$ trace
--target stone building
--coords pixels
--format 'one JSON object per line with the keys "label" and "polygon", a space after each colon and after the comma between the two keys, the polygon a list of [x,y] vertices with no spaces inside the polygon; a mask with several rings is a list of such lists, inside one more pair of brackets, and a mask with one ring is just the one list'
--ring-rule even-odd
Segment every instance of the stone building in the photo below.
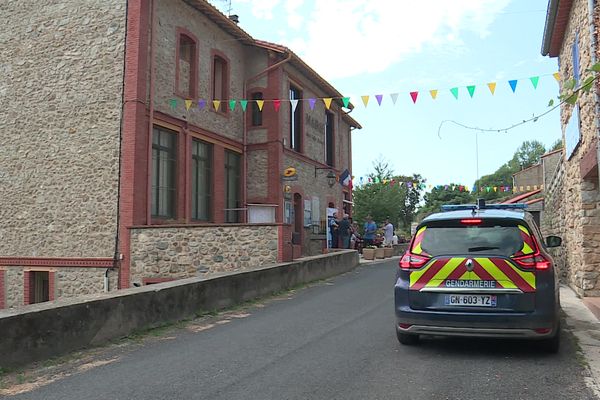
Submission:
{"label": "stone building", "polygon": [[0,260],[0,308],[14,307],[37,302],[176,279],[249,268],[320,252],[325,242],[319,228],[326,217],[326,207],[342,208],[351,204],[351,189],[330,178],[351,171],[351,130],[361,126],[349,116],[352,104],[343,105],[343,96],[288,48],[254,39],[237,25],[235,18],[228,18],[204,0],[62,0],[59,4],[24,1],[3,4],[2,14],[13,22],[0,28],[0,55],[3,61],[0,72],[0,122],[3,145],[0,149],[0,182],[2,189]]}
{"label": "stone building", "polygon": [[[563,237],[563,247],[555,253],[566,281],[580,296],[600,296],[600,201],[598,171],[598,138],[599,130],[598,96],[600,85],[596,80],[592,91],[580,95],[576,105],[563,104],[560,109],[564,148],[564,157],[557,163],[555,173],[546,189],[546,209],[543,227],[545,234],[556,234]],[[588,69],[598,61],[598,29],[600,25],[600,8],[595,0],[549,0],[541,54],[558,58],[562,84],[574,77],[578,87],[589,74]]]}

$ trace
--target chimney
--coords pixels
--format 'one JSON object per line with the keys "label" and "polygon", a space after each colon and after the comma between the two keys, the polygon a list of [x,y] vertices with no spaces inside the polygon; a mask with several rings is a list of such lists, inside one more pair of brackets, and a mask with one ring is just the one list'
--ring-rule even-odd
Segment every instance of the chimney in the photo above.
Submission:
{"label": "chimney", "polygon": [[229,15],[229,19],[235,23],[238,24],[239,22],[239,16],[234,14],[235,15]]}

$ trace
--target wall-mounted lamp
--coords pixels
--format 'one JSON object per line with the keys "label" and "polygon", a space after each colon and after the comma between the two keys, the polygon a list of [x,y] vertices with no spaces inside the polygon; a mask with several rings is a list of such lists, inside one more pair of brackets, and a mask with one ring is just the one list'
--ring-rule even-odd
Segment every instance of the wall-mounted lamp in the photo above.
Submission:
{"label": "wall-mounted lamp", "polygon": [[337,178],[335,174],[330,167],[322,167],[324,168],[319,167],[315,167],[315,179],[317,176],[317,170],[323,170],[328,169],[329,171],[327,175],[326,176],[328,184],[328,185],[331,189],[335,184],[337,180]]}

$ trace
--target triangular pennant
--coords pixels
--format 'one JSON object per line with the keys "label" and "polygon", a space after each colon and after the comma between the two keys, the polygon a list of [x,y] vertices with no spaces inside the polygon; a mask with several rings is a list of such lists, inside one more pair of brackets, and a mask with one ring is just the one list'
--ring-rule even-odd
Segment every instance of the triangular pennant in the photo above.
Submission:
{"label": "triangular pennant", "polygon": [[291,99],[290,102],[292,108],[292,112],[295,112],[296,109],[298,104],[298,99]]}
{"label": "triangular pennant", "polygon": [[394,93],[390,94],[391,100],[392,98],[392,103],[395,105],[399,95],[398,93]]}
{"label": "triangular pennant", "polygon": [[203,109],[206,105],[206,101],[204,99],[200,99],[198,102],[198,107],[199,109]]}
{"label": "triangular pennant", "polygon": [[348,107],[350,101],[350,97],[343,97],[342,100],[343,104],[345,108],[349,108]]}
{"label": "triangular pennant", "polygon": [[229,106],[231,111],[234,111],[236,104],[236,100],[230,100],[229,102]]}
{"label": "triangular pennant", "polygon": [[246,112],[247,105],[248,101],[246,100],[240,100],[240,104],[242,108],[243,112]]}
{"label": "triangular pennant", "polygon": [[220,106],[220,103],[222,103],[218,100],[213,100],[213,105],[215,110],[218,111]]}
{"label": "triangular pennant", "polygon": [[280,108],[281,102],[282,101],[278,99],[274,99],[276,100],[273,100],[273,105],[276,112],[278,112]]}
{"label": "triangular pennant", "polygon": [[492,95],[494,95],[496,87],[496,83],[494,82],[490,82],[492,83],[488,83],[487,85]]}
{"label": "triangular pennant", "polygon": [[171,108],[174,109],[177,107],[177,99],[170,99],[169,102]]}
{"label": "triangular pennant", "polygon": [[539,76],[534,76],[529,78],[535,90],[536,89],[537,89],[539,78]]}
{"label": "triangular pennant", "polygon": [[508,82],[511,88],[513,93],[515,93],[516,88],[517,86],[518,80],[511,80]]}
{"label": "triangular pennant", "polygon": [[437,96],[438,92],[438,90],[430,90],[430,94],[432,98],[433,99],[435,100]]}
{"label": "triangular pennant", "polygon": [[315,106],[316,102],[316,99],[312,98],[310,98],[309,101],[309,105],[311,110],[313,110]]}
{"label": "triangular pennant", "polygon": [[323,101],[327,110],[329,110],[331,105],[332,99],[333,98],[323,98]]}
{"label": "triangular pennant", "polygon": [[361,97],[362,101],[365,107],[367,107],[369,100],[369,95],[364,95],[362,96]]}
{"label": "triangular pennant", "polygon": [[259,111],[262,111],[264,106],[264,100],[256,100],[257,105],[259,109]]}
{"label": "triangular pennant", "polygon": [[193,102],[192,101],[192,100],[187,99],[186,98],[185,103],[186,110],[189,110],[191,107]]}
{"label": "triangular pennant", "polygon": [[560,82],[560,74],[559,72],[555,72],[554,74],[553,72],[553,76],[557,82]]}
{"label": "triangular pennant", "polygon": [[379,106],[381,106],[382,101],[383,97],[383,95],[379,94],[380,95],[375,95],[377,101]]}
{"label": "triangular pennant", "polygon": [[410,92],[410,95],[413,101],[413,103],[416,103],[418,95],[418,91],[413,91],[415,92]]}
{"label": "triangular pennant", "polygon": [[476,86],[474,85],[471,85],[467,86],[467,89],[469,94],[472,99],[475,91]]}
{"label": "triangular pennant", "polygon": [[457,87],[455,87],[450,89],[451,92],[455,98],[456,99],[458,99],[458,94],[459,88]]}

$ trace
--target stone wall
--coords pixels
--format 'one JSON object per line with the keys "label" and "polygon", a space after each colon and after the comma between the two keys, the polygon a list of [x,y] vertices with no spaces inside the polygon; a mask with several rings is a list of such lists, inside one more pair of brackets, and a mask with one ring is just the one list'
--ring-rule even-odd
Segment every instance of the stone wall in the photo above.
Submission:
{"label": "stone wall", "polygon": [[268,178],[270,174],[278,172],[274,171],[269,171],[268,166],[268,150],[252,150],[247,153],[248,163],[247,181],[248,183],[247,188],[248,192],[247,193],[249,198],[263,198],[267,195],[268,185]]}
{"label": "stone wall", "polygon": [[[600,240],[600,209],[598,205],[600,201],[597,178],[588,181],[581,179],[580,166],[582,156],[588,151],[593,151],[594,139],[597,135],[595,99],[591,92],[580,96],[578,102],[580,109],[581,141],[578,148],[564,164],[564,196],[563,200],[564,216],[563,238],[568,282],[578,294],[596,296],[600,295],[600,248],[598,244]],[[572,46],[576,32],[579,32],[580,74],[583,80],[588,74],[587,69],[591,68],[591,41],[588,16],[588,0],[574,0],[560,55],[560,71],[563,83],[573,76]],[[561,108],[561,119],[564,141],[564,129],[572,114],[572,106],[566,105]]]}
{"label": "stone wall", "polygon": [[563,246],[549,249],[554,259],[556,268],[558,269],[560,278],[563,283],[568,283],[572,280],[569,274],[571,271],[567,266],[567,238],[565,234],[566,220],[565,222],[566,208],[564,205],[564,180],[565,176],[564,163],[560,159],[553,174],[544,184],[544,210],[542,217],[540,228],[544,237],[551,235],[560,236],[563,240]]}
{"label": "stone wall", "polygon": [[[183,119],[201,128],[241,142],[243,134],[243,115],[238,104],[235,111],[215,112],[212,106],[212,73],[213,51],[217,51],[227,59],[229,68],[229,99],[243,99],[243,85],[246,74],[245,55],[245,46],[220,28],[202,13],[181,0],[162,0],[156,2],[157,34],[155,53],[155,109],[179,119]],[[175,95],[177,36],[177,28],[182,28],[192,33],[198,41],[196,59],[198,63],[197,74],[197,97],[192,108],[188,111],[183,100]],[[203,99],[208,102],[202,110],[197,108],[197,99]],[[179,98],[177,107],[172,110],[169,99]],[[220,110],[229,109],[227,102],[222,103]],[[254,68],[260,67],[253,64]]]}
{"label": "stone wall", "polygon": [[[86,295],[102,293],[104,290],[104,276],[106,269],[102,268],[49,267],[48,270],[54,272],[54,295],[55,299],[76,297]],[[14,267],[5,267],[5,288],[6,308],[20,308],[24,307],[24,272],[30,269],[27,267],[16,266]],[[109,270],[109,287],[110,291],[117,290],[118,278],[117,270]]]}
{"label": "stone wall", "polygon": [[125,0],[68,0],[49,2],[23,0],[1,2],[0,12],[5,22],[0,29],[0,118],[2,145],[0,149],[0,185],[2,191],[0,256],[91,257],[112,257],[116,230],[119,137],[125,26]]}
{"label": "stone wall", "polygon": [[174,227],[131,228],[131,282],[142,283],[144,279],[159,279],[168,278],[177,279],[210,275],[216,273],[245,270],[276,263],[278,259],[278,238],[279,226],[275,225],[237,225]]}

